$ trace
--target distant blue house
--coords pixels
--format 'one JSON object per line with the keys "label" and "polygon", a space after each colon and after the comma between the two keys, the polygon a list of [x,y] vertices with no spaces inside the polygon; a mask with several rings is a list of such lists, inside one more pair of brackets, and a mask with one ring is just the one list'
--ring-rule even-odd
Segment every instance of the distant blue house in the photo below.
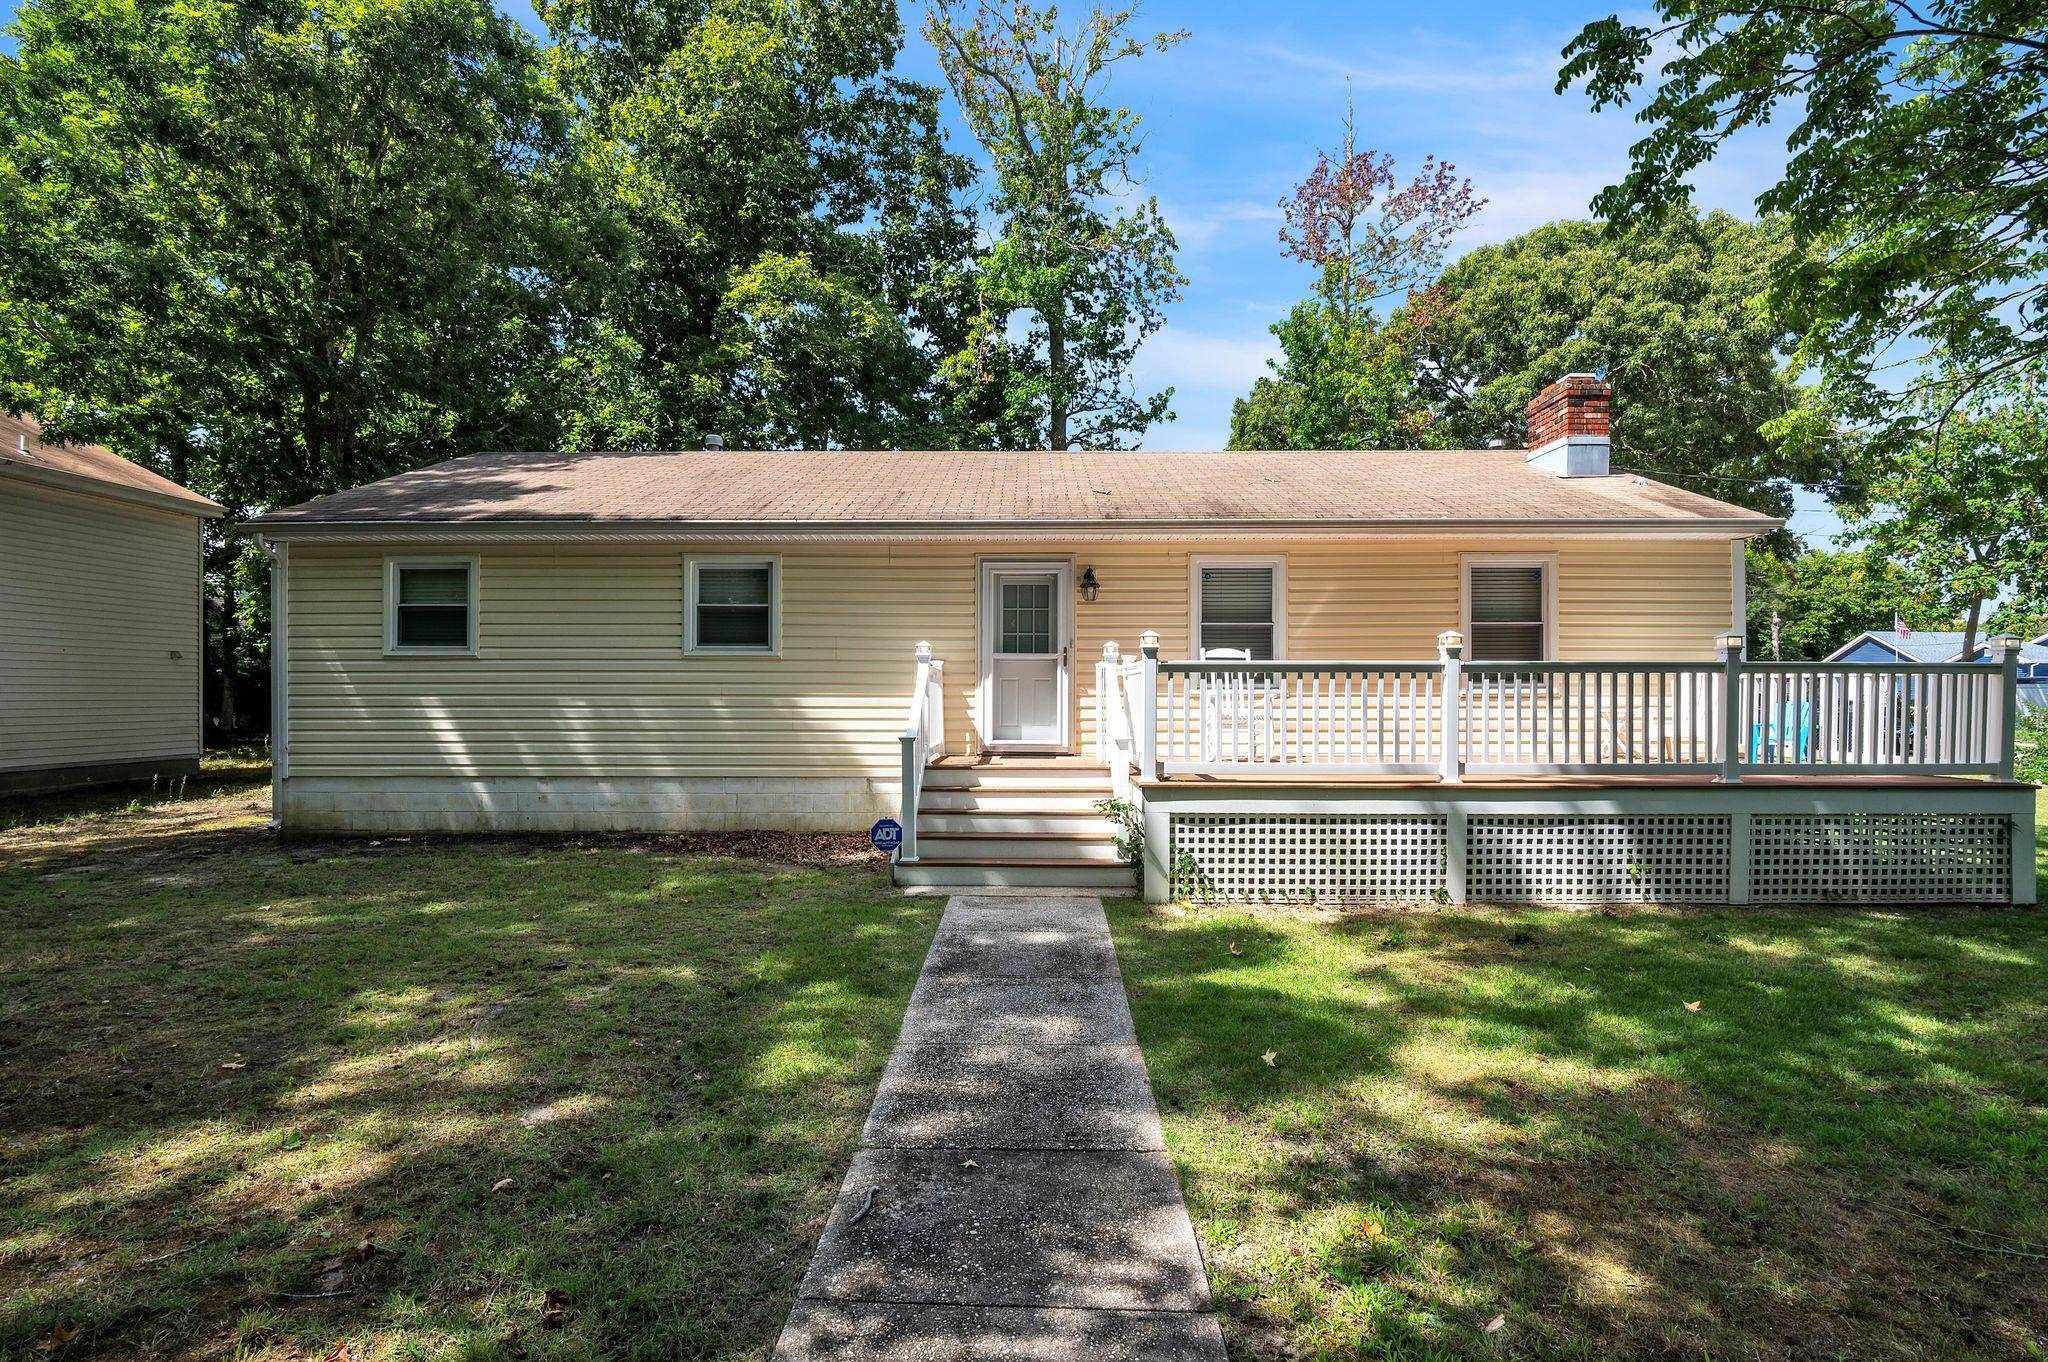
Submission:
{"label": "distant blue house", "polygon": [[[1959,631],[1915,631],[1903,637],[1889,630],[1869,630],[1856,637],[1825,659],[1832,662],[1881,663],[1915,662],[1942,663],[1960,661],[1964,635]],[[2020,657],[2018,698],[2021,712],[2048,707],[2048,633],[2023,645]],[[1972,660],[1989,665],[1996,663],[1981,635]]]}

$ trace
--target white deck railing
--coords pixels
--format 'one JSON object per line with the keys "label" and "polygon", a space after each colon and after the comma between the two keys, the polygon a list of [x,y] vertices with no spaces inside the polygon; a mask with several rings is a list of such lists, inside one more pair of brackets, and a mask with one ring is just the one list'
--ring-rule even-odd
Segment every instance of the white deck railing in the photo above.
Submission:
{"label": "white deck railing", "polygon": [[1463,767],[1469,773],[1683,772],[1719,769],[1724,730],[1718,718],[1725,679],[1720,663],[1546,663],[1527,665],[1465,664],[1461,722]]}
{"label": "white deck railing", "polygon": [[931,760],[944,754],[943,661],[934,657],[929,643],[920,642],[915,649],[916,666],[906,722],[901,734],[901,840],[897,855],[898,862],[917,861],[917,815],[924,772]]}
{"label": "white deck railing", "polygon": [[1159,664],[1158,747],[1167,770],[1186,773],[1258,773],[1283,769],[1295,773],[1373,772],[1383,774],[1433,774],[1442,762],[1442,669],[1438,664],[1389,662],[1338,663],[1202,661]]}
{"label": "white deck railing", "polygon": [[2011,740],[2006,721],[2016,707],[2016,676],[2005,678],[2000,668],[1977,664],[1944,664],[1750,664],[1743,669],[1741,695],[1744,730],[1751,736],[1745,766],[1788,771],[1829,771],[1846,767],[1927,772],[1996,772],[2009,757]]}
{"label": "white deck railing", "polygon": [[1156,634],[1147,633],[1137,662],[1120,660],[1112,644],[1097,672],[1098,740],[1111,768],[1165,775],[1433,775],[1450,782],[1471,774],[1709,774],[1736,781],[1746,774],[1981,774],[2010,780],[2017,699],[2017,648],[2001,646],[1999,664],[1750,663],[1727,645],[1719,662],[1660,661],[1464,663],[1458,634],[1442,635],[1439,659],[1424,662],[1160,661]]}

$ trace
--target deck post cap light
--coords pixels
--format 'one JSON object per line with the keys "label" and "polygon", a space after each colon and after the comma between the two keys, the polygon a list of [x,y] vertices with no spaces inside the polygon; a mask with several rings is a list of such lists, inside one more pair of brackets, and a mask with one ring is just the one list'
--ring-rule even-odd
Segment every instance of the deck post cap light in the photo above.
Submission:
{"label": "deck post cap light", "polygon": [[1746,636],[1739,632],[1730,631],[1721,635],[1718,641],[1721,650],[1731,652],[1740,652],[1744,650],[1746,643]]}
{"label": "deck post cap light", "polygon": [[1080,594],[1084,602],[1092,603],[1097,600],[1100,584],[1092,565],[1084,568],[1079,584]]}
{"label": "deck post cap light", "polygon": [[1991,648],[2001,653],[2018,651],[2023,645],[2023,641],[2019,636],[2008,633],[2002,633],[1990,638],[1989,643]]}

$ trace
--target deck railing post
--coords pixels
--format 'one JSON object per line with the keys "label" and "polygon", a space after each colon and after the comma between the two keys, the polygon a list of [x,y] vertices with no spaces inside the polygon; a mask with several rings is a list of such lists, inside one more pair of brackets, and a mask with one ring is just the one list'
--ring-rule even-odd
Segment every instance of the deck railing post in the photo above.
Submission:
{"label": "deck railing post", "polygon": [[1996,714],[1991,736],[1997,745],[1995,756],[1995,773],[1998,780],[2009,783],[2014,779],[2018,708],[2018,675],[2021,647],[2021,639],[2013,635],[1999,635],[1991,640],[1990,645],[1998,657],[2000,676]]}
{"label": "deck railing post", "polygon": [[1441,781],[1445,784],[1457,784],[1462,782],[1462,657],[1465,640],[1458,630],[1444,630],[1437,637],[1442,674],[1441,715],[1442,736]]}
{"label": "deck railing post", "polygon": [[1139,770],[1152,780],[1161,777],[1157,738],[1157,695],[1160,637],[1156,631],[1147,630],[1140,634],[1141,662],[1141,677],[1138,714],[1134,716],[1137,729],[1133,736]]}
{"label": "deck railing post", "polygon": [[926,754],[927,760],[945,755],[945,729],[943,660],[934,658],[931,663],[930,681],[927,690],[928,695]]}
{"label": "deck railing post", "polygon": [[1742,696],[1744,635],[1730,632],[1719,639],[1723,674],[1720,722],[1722,741],[1720,780],[1724,783],[1739,783],[1746,737],[1742,732]]}
{"label": "deck railing post", "polygon": [[1102,656],[1096,665],[1097,754],[1103,764],[1114,767],[1117,761],[1119,744],[1114,722],[1121,703],[1115,689],[1120,685],[1119,670],[1120,648],[1114,639],[1104,642]]}

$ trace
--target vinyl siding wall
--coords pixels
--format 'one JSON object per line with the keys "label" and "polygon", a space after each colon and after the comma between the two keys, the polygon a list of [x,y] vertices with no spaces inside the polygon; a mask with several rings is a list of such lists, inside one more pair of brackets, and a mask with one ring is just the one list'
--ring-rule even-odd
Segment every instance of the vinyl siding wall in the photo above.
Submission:
{"label": "vinyl siding wall", "polygon": [[198,518],[0,479],[0,772],[192,757],[200,750]]}
{"label": "vinyl siding wall", "polygon": [[[1084,749],[1093,737],[1093,664],[1110,638],[1134,653],[1141,630],[1158,629],[1167,658],[1188,656],[1190,565],[1196,557],[1282,554],[1287,561],[1287,654],[1295,659],[1430,659],[1437,633],[1460,623],[1461,552],[1556,552],[1559,654],[1567,659],[1709,659],[1731,616],[1730,550],[1727,541],[1613,539],[1504,544],[1443,539],[1231,543],[953,544],[482,547],[454,551],[479,560],[479,648],[477,657],[386,657],[383,650],[385,558],[431,554],[426,548],[294,543],[288,552],[289,773],[294,777],[434,776],[621,777],[847,776],[894,780],[915,643],[926,639],[946,664],[947,744],[958,751],[976,722],[978,559],[1062,556],[1095,568],[1102,590],[1093,605],[1075,600],[1075,738]],[[682,651],[683,557],[768,551],[781,559],[779,657],[687,656]]]}

